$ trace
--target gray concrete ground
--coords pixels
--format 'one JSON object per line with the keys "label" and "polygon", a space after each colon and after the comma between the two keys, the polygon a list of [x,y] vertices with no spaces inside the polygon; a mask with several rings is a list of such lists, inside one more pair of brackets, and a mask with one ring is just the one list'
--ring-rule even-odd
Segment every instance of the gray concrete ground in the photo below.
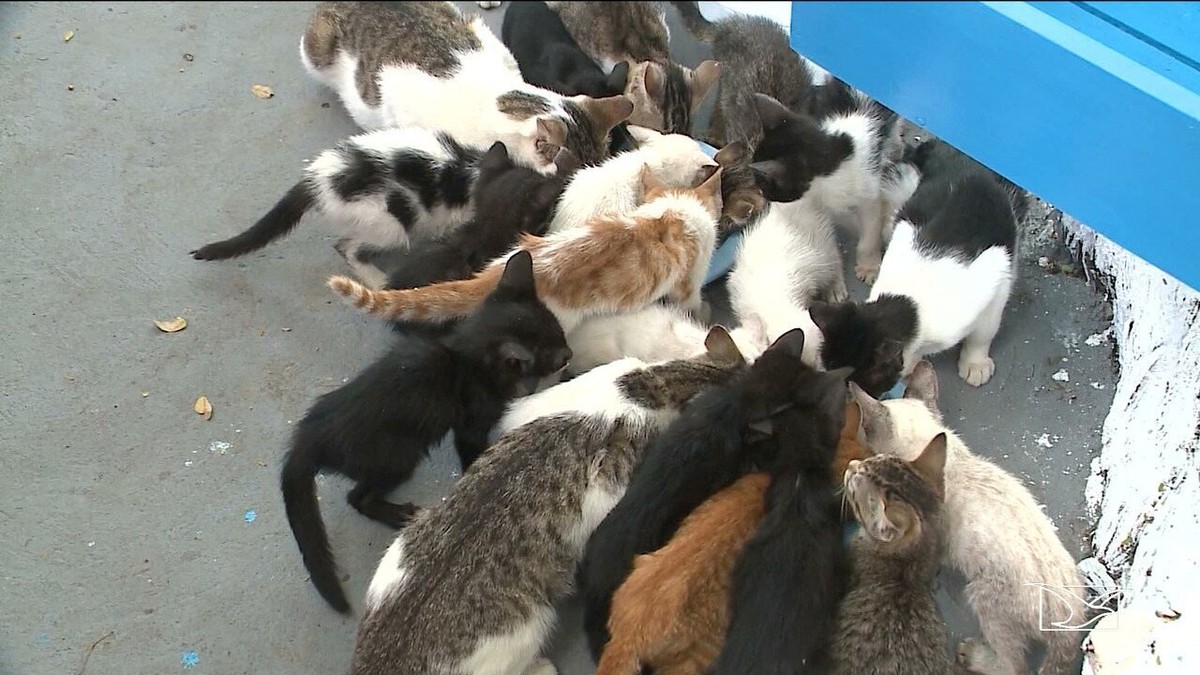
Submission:
{"label": "gray concrete ground", "polygon": [[[199,263],[186,256],[194,246],[241,230],[265,211],[295,181],[304,160],[356,130],[332,94],[308,79],[297,58],[297,41],[312,3],[44,3],[0,4],[0,86],[10,94],[0,113],[0,247],[2,251],[4,360],[0,370],[0,467],[0,673],[11,675],[201,672],[275,674],[345,672],[356,622],[329,611],[307,582],[277,494],[277,469],[293,424],[316,396],[335,387],[386,349],[388,331],[335,301],[322,282],[344,266],[319,224],[307,221],[292,237],[238,262]],[[1039,255],[1060,256],[1051,239],[1038,234],[1022,259],[1021,280],[995,347],[997,377],[981,390],[968,390],[955,375],[953,354],[937,359],[947,417],[975,449],[1022,476],[1048,508],[1069,548],[1082,556],[1088,532],[1082,489],[1111,397],[1110,346],[1084,343],[1105,327],[1101,302],[1077,278],[1048,274],[1033,262]],[[324,515],[352,597],[360,597],[392,533],[352,512],[344,502],[345,481],[323,479]],[[451,487],[457,468],[452,454],[440,449],[399,496],[432,505]],[[566,608],[551,656],[566,675],[591,673],[573,608]],[[679,59],[694,64],[704,52],[668,11]],[[972,628],[961,606],[947,595],[947,617],[956,635]],[[190,323],[182,333],[161,334],[151,322],[179,315]],[[213,418],[206,422],[191,407],[201,394],[212,402]],[[251,84],[272,86],[275,96],[265,101],[251,94]],[[487,15],[497,29],[502,9]],[[1062,368],[1070,381],[1051,379]]]}

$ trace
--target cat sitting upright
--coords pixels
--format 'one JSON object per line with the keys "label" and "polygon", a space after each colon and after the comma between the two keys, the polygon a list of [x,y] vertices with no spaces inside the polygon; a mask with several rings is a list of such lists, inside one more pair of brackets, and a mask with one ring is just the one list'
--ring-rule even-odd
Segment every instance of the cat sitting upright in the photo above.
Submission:
{"label": "cat sitting upright", "polygon": [[[715,245],[717,220],[721,210],[720,169],[694,189],[669,188],[645,168],[642,173],[645,203],[627,216],[598,217],[589,221],[587,225],[542,237],[523,235],[518,249],[532,252],[539,296],[557,317],[565,332],[570,332],[587,316],[639,309],[666,298],[693,312],[701,308],[701,286]],[[348,278],[336,276],[329,279],[329,287],[359,309],[384,318],[441,322],[468,314],[494,286],[504,263],[501,257],[470,279],[440,283],[417,289],[373,291]]]}
{"label": "cat sitting upright", "polygon": [[448,133],[461,143],[481,150],[500,140],[518,162],[545,173],[553,171],[553,160],[560,147],[567,147],[587,166],[609,156],[610,128],[629,117],[633,104],[623,96],[595,99],[586,96],[566,97],[525,83],[512,55],[477,16],[465,18],[451,2],[325,2],[317,6],[299,45],[304,66],[314,77],[336,91],[356,123],[368,130],[390,127],[419,126]]}
{"label": "cat sitting upright", "polygon": [[476,311],[438,339],[416,335],[402,336],[393,349],[342,387],[321,397],[299,421],[281,473],[281,487],[289,523],[314,585],[330,605],[344,614],[350,609],[337,578],[334,560],[320,515],[314,481],[319,470],[337,471],[357,482],[346,498],[357,511],[397,529],[413,514],[413,506],[386,502],[387,494],[410,476],[432,446],[452,431],[463,470],[485,450],[490,429],[499,420],[509,399],[529,392],[536,380],[563,369],[571,355],[558,322],[537,298],[530,255],[521,251],[510,258],[498,283]]}
{"label": "cat sitting upright", "polygon": [[[1013,193],[993,176],[974,168],[971,160],[928,163],[925,159],[944,152],[956,152],[951,148],[939,149],[940,141],[928,141],[934,145],[914,159],[929,169],[902,212],[919,221],[898,220],[878,278],[866,303],[812,304],[810,315],[825,337],[821,355],[829,368],[864,360],[901,365],[900,374],[907,375],[922,356],[938,353],[962,343],[958,367],[960,376],[971,386],[981,386],[993,376],[995,365],[989,354],[990,344],[998,331],[1015,275],[1016,225]],[[879,382],[876,386],[862,385],[875,397],[895,383]]]}

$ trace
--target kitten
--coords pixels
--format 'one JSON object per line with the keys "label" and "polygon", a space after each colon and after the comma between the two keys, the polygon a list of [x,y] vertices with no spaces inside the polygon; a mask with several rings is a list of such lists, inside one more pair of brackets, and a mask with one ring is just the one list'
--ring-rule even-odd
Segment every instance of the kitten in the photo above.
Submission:
{"label": "kitten", "polygon": [[1038,672],[1042,675],[1065,675],[1079,672],[1079,635],[1073,632],[1043,632],[1038,626],[1069,620],[1075,625],[1087,619],[1086,606],[1070,593],[1057,603],[1039,603],[1038,583],[1059,589],[1085,586],[1071,556],[1059,540],[1055,528],[1024,483],[1003,469],[974,453],[943,422],[937,408],[937,377],[930,362],[920,361],[909,376],[904,397],[880,402],[852,384],[851,390],[862,411],[862,436],[874,452],[911,460],[934,436],[945,434],[948,445],[944,472],[943,537],[944,561],[964,575],[968,583],[967,601],[977,616],[984,640],[968,639],[958,647],[959,663],[975,672],[991,674],[1027,673],[1026,655],[1035,642],[1046,645],[1046,655]]}
{"label": "kitten", "polygon": [[420,673],[431,675],[555,673],[554,666],[538,656],[555,620],[555,603],[570,594],[571,575],[589,534],[622,493],[630,473],[654,435],[676,417],[680,408],[703,388],[726,381],[744,366],[728,336],[714,329],[709,353],[696,359],[650,366],[632,359],[617,362],[514,404],[506,420],[504,434],[456,485],[446,502],[418,514],[386,552],[367,591],[366,611],[360,623],[351,674]]}
{"label": "kitten", "polygon": [[736,14],[712,23],[702,16],[696,2],[671,2],[679,11],[684,24],[696,39],[712,44],[714,56],[721,65],[717,94],[717,101],[705,139],[716,148],[735,141],[742,141],[752,148],[757,147],[763,136],[763,125],[756,110],[753,94],[760,93],[770,96],[792,110],[803,110],[812,75],[806,62],[792,49],[787,32],[777,23],[764,17]]}
{"label": "kitten", "polygon": [[794,328],[804,328],[806,335],[806,363],[814,367],[820,367],[821,338],[806,309],[816,299],[844,300],[848,295],[842,269],[841,258],[832,224],[826,214],[806,197],[791,203],[773,202],[762,218],[746,229],[735,255],[735,262],[727,281],[731,308],[741,321],[759,320],[763,325],[770,340]]}
{"label": "kitten", "polygon": [[881,455],[850,463],[844,477],[845,498],[860,526],[849,543],[852,572],[849,590],[841,602],[829,652],[835,675],[857,675],[868,672],[895,675],[948,675],[955,671],[946,653],[947,632],[932,592],[938,570],[946,440],[946,434],[938,434],[911,463],[895,456]]}
{"label": "kitten", "polygon": [[[797,330],[781,336],[754,362],[747,374],[701,395],[665,433],[657,439],[635,471],[625,494],[591,537],[577,580],[584,597],[584,624],[593,656],[598,658],[608,639],[607,626],[612,596],[628,574],[637,554],[647,553],[665,545],[683,518],[710,496],[771,456],[774,417],[795,410],[809,411],[821,401],[820,395],[836,385],[842,393],[839,409],[843,406],[846,371],[821,374],[802,364],[803,333]],[[831,442],[836,441],[837,429],[832,430]]]}
{"label": "kitten", "polygon": [[584,165],[597,163],[609,155],[609,130],[632,113],[632,103],[623,96],[596,99],[585,96],[567,97],[524,83],[514,58],[478,16],[464,17],[451,2],[376,3],[372,2],[326,2],[315,8],[300,45],[303,64],[313,77],[336,91],[356,123],[366,129],[417,126],[449,133],[462,144],[482,150],[496,141],[503,141],[518,162],[547,174],[553,170],[552,161],[560,147],[568,147]]}
{"label": "kitten", "polygon": [[[568,96],[581,94],[596,98],[623,94],[630,64],[623,62],[616,64],[608,75],[592,58],[582,51],[557,14],[542,1],[511,2],[502,21],[501,40],[511,52],[525,81],[530,84]],[[638,104],[634,101],[635,112]]]}
{"label": "kitten", "polygon": [[897,163],[903,145],[899,135],[900,126],[894,113],[839,81],[837,85],[845,90],[838,100],[844,102],[822,111],[818,118],[791,111],[771,98],[759,95],[754,96],[766,134],[755,152],[753,165],[768,196],[774,201],[791,201],[807,194],[838,223],[857,233],[855,275],[867,283],[874,281],[882,258],[884,228],[917,186],[917,172],[910,164]]}
{"label": "kitten", "polygon": [[460,143],[448,134],[413,127],[402,129],[389,129],[353,136],[339,143],[335,148],[322,152],[307,165],[301,178],[268,213],[243,233],[231,238],[206,245],[190,253],[197,260],[223,260],[256,251],[293,230],[307,212],[319,212],[326,220],[331,230],[342,238],[342,250],[353,251],[360,246],[391,247],[406,245],[411,241],[426,239],[454,230],[472,217],[471,187],[475,181],[481,152]]}
{"label": "kitten", "polygon": [[467,278],[513,247],[522,233],[537,235],[544,234],[566,182],[579,168],[578,160],[564,147],[555,159],[558,169],[554,175],[547,176],[513,163],[503,143],[497,142],[479,162],[478,177],[472,189],[474,217],[455,231],[437,238],[415,242],[411,247],[386,249],[364,248],[357,252],[357,261],[380,271],[380,280],[375,284],[360,271],[359,278],[373,288],[415,288],[441,281]]}
{"label": "kitten", "polygon": [[773,429],[780,439],[777,457],[771,467],[772,480],[766,496],[766,515],[733,569],[729,630],[712,672],[716,675],[767,675],[818,672],[827,660],[827,639],[834,626],[837,608],[845,589],[846,574],[840,501],[829,474],[844,421],[847,371],[819,375],[810,371],[810,379],[796,389],[810,402],[777,417]]}
{"label": "kitten", "polygon": [[506,400],[522,393],[520,386],[563,368],[571,356],[559,325],[535,294],[531,257],[525,252],[512,256],[497,286],[475,312],[438,340],[414,336],[401,340],[390,352],[341,388],[321,397],[298,424],[281,473],[281,487],[290,525],[314,585],[330,605],[344,614],[350,609],[337,578],[335,565],[318,507],[314,479],[321,469],[335,471],[357,482],[346,498],[357,511],[394,528],[401,528],[413,511],[411,505],[396,505],[385,500],[388,493],[409,478],[430,447],[452,431],[464,471],[486,449],[488,431],[503,414]]}
{"label": "kitten", "polygon": [[716,152],[713,158],[722,169],[722,195],[723,207],[719,230],[722,239],[739,230],[756,222],[762,217],[769,205],[767,199],[758,185],[756,174],[751,167],[752,156],[745,144],[739,141],[726,145]]}
{"label": "kitten", "polygon": [[[711,497],[686,518],[668,544],[654,552],[636,556],[632,572],[614,595],[608,626],[611,636],[599,664],[596,675],[637,674],[641,665],[648,666],[657,672],[681,675],[703,675],[719,654],[728,628],[731,573],[742,549],[760,524],[765,512],[764,498],[770,483],[770,474],[752,472]],[[847,403],[845,420],[830,469],[833,484],[840,482],[850,461],[869,458],[870,454],[857,440],[859,421],[856,403]]]}
{"label": "kitten", "polygon": [[[598,217],[585,226],[545,237],[522,236],[520,250],[532,252],[539,296],[559,320],[565,332],[569,332],[588,316],[642,308],[666,298],[694,312],[701,308],[701,286],[715,243],[717,217],[721,210],[719,170],[694,189],[669,189],[647,170],[642,171],[646,203],[626,217]],[[469,313],[495,284],[504,263],[500,258],[469,280],[439,283],[419,289],[373,291],[346,277],[331,277],[329,286],[353,305],[369,313],[391,319],[443,321]]]}
{"label": "kitten", "polygon": [[664,132],[691,135],[692,117],[720,76],[721,68],[717,61],[705,60],[692,70],[671,61],[669,57],[669,34],[664,14],[648,2],[548,2],[548,6],[560,16],[563,23],[581,49],[607,72],[624,62],[629,68],[625,92],[635,106],[628,123]]}
{"label": "kitten", "polygon": [[[991,176],[977,171],[964,174],[927,176],[921,183],[938,192],[939,202],[931,205],[920,186],[910,201],[917,207],[907,213],[927,215],[924,222],[897,221],[878,281],[872,286],[867,303],[832,305],[813,304],[809,312],[825,337],[822,356],[830,367],[862,362],[867,352],[873,353],[875,363],[891,362],[889,369],[906,376],[922,356],[935,354],[962,343],[958,366],[960,376],[972,387],[987,383],[996,368],[989,354],[990,344],[998,331],[1015,275],[1016,223],[1009,192]],[[875,397],[890,388],[893,383],[861,384]],[[938,184],[949,180],[952,188],[944,190]]]}

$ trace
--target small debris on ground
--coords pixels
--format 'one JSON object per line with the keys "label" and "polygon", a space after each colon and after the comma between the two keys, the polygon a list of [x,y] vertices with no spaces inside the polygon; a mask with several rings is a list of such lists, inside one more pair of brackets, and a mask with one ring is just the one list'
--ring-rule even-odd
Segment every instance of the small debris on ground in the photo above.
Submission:
{"label": "small debris on ground", "polygon": [[257,515],[254,510],[247,510],[244,515],[244,519],[246,523],[253,523],[256,519]]}
{"label": "small debris on ground", "polygon": [[1068,372],[1064,369],[1060,369],[1051,376],[1052,379],[1059,382],[1069,382],[1070,378]]}
{"label": "small debris on ground", "polygon": [[66,86],[67,91],[74,91],[74,85],[70,83],[69,82]]}
{"label": "small debris on ground", "polygon": [[155,320],[154,324],[160,331],[168,333],[174,333],[182,330],[187,327],[187,320],[178,316],[173,319],[163,320]]}
{"label": "small debris on ground", "polygon": [[183,668],[188,669],[192,668],[198,665],[200,660],[197,651],[193,650],[186,650],[181,655],[181,664]]}
{"label": "small debris on ground", "polygon": [[274,93],[273,89],[266,85],[256,84],[251,86],[251,90],[253,95],[261,99],[268,99],[273,97]]}
{"label": "small debris on ground", "polygon": [[206,421],[211,420],[213,413],[213,408],[206,396],[200,396],[196,401],[193,408],[196,413],[202,416]]}
{"label": "small debris on ground", "polygon": [[185,53],[183,56],[184,60],[188,62],[192,62],[194,61],[194,57],[193,55],[189,53]]}
{"label": "small debris on ground", "polygon": [[64,42],[68,42],[72,40],[75,34],[74,30],[69,30],[64,32],[62,37]]}

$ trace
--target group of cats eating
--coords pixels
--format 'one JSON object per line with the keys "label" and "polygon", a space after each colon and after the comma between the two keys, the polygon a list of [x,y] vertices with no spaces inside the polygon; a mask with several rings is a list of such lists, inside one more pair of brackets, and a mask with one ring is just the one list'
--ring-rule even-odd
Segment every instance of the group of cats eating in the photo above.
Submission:
{"label": "group of cats eating", "polygon": [[[582,595],[588,644],[602,674],[1027,673],[1030,650],[1043,646],[1042,675],[1073,673],[1079,639],[1069,632],[1041,632],[1034,583],[1081,586],[1074,562],[1032,494],[1013,475],[970,451],[939,414],[937,376],[925,356],[961,345],[958,373],[971,385],[984,385],[995,371],[989,352],[1014,278],[1016,230],[1025,205],[1015,186],[935,139],[906,145],[896,114],[799,57],[779,24],[744,14],[709,22],[692,2],[673,3],[692,35],[711,44],[715,58],[690,69],[670,60],[664,8],[648,2],[513,2],[506,9],[501,37],[448,2],[333,2],[317,6],[299,43],[303,66],[337,93],[363,132],[318,155],[282,199],[249,230],[191,252],[199,260],[221,260],[256,251],[288,233],[311,211],[330,225],[353,276],[333,276],[329,288],[396,330],[392,349],[339,389],[318,398],[297,426],[280,475],[287,516],[313,585],[335,611],[350,613],[315,496],[318,471],[335,472],[355,481],[347,502],[362,514],[399,531],[368,585],[351,664],[354,675],[552,675],[557,669],[542,655],[564,597]],[[387,497],[448,436],[464,469],[447,500],[431,507],[392,503]],[[951,648],[933,596],[934,578],[944,566],[962,573],[982,635]],[[737,326],[711,325],[703,291],[715,251],[734,235],[735,258],[726,282]],[[873,285],[865,302],[849,300],[834,226],[857,233],[855,275]],[[711,91],[717,100],[710,125],[693,137],[693,116]],[[1044,609],[1079,616],[1079,605]]]}

